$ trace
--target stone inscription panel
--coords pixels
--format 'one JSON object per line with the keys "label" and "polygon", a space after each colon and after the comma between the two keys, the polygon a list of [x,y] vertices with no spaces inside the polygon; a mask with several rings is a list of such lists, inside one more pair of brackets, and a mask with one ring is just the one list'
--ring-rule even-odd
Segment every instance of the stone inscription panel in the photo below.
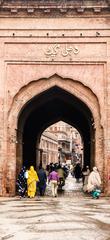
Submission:
{"label": "stone inscription panel", "polygon": [[54,61],[66,61],[75,60],[81,58],[90,58],[88,59],[95,57],[102,57],[102,58],[106,56],[106,43],[63,43],[59,42],[57,43],[9,43],[5,43],[5,60],[10,61],[8,60],[23,61],[37,61],[39,62],[56,60]]}

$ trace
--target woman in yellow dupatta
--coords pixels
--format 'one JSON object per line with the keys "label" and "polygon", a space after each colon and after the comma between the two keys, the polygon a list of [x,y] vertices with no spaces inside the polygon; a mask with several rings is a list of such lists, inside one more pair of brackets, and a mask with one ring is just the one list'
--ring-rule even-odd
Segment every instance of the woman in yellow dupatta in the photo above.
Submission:
{"label": "woman in yellow dupatta", "polygon": [[35,171],[33,166],[32,165],[28,171],[27,185],[28,189],[28,197],[32,198],[33,197],[35,196],[36,190],[36,182],[38,182],[39,181],[38,176],[36,171]]}

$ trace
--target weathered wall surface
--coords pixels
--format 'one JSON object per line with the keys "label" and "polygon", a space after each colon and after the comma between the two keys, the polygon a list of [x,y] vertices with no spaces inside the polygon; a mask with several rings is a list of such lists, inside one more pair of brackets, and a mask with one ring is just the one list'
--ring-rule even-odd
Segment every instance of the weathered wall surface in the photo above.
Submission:
{"label": "weathered wall surface", "polygon": [[[8,16],[0,15],[0,124],[0,184],[3,186],[0,189],[0,195],[10,194],[14,194],[14,186],[12,186],[12,192],[8,191],[8,186],[5,180],[9,182],[13,174],[13,182],[15,181],[16,175],[16,137],[15,130],[10,129],[11,124],[9,118],[12,113],[11,121],[17,122],[19,111],[14,112],[14,117],[12,109],[14,100],[17,104],[22,107],[27,97],[31,99],[33,95],[33,87],[28,93],[28,84],[33,81],[36,82],[40,79],[44,79],[43,84],[47,84],[49,78],[55,74],[59,75],[62,79],[66,79],[66,84],[68,85],[70,80],[80,83],[91,91],[97,100],[100,119],[98,119],[96,140],[97,144],[98,164],[99,167],[103,165],[103,170],[105,185],[105,191],[110,192],[110,187],[107,179],[110,172],[110,28],[110,20],[107,14],[103,15],[99,13],[88,14],[84,13],[78,17],[78,12],[76,15],[68,17],[63,16],[54,18],[46,16],[42,14],[41,18],[33,16],[23,16],[19,14]],[[19,95],[23,90],[24,86],[26,90],[24,100],[19,100]],[[86,103],[88,106],[91,99],[91,94]],[[18,98],[18,102],[16,102],[16,95]],[[94,103],[94,109],[96,106],[94,101]],[[38,93],[37,88],[35,93]],[[62,82],[62,89],[63,87],[63,80]]]}

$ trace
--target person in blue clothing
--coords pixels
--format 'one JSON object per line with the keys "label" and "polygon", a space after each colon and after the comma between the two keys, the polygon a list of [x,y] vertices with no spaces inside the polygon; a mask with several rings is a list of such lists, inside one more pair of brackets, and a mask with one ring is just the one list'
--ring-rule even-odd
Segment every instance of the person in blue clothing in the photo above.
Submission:
{"label": "person in blue clothing", "polygon": [[25,197],[26,192],[27,188],[27,180],[25,175],[26,173],[26,168],[27,167],[23,166],[18,176],[16,184],[17,186],[17,191],[20,197]]}
{"label": "person in blue clothing", "polygon": [[39,192],[40,196],[44,196],[46,188],[46,184],[47,178],[46,173],[42,167],[43,166],[39,166],[38,176],[39,180],[39,183],[38,181],[37,185]]}

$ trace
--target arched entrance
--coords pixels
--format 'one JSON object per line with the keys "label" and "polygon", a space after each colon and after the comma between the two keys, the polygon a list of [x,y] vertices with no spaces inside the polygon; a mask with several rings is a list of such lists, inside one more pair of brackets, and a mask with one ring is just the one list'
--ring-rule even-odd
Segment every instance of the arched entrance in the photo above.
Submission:
{"label": "arched entrance", "polygon": [[[39,138],[42,132],[49,126],[59,120],[65,121],[76,127],[80,132],[82,136],[84,143],[84,160],[85,164],[90,165],[94,165],[94,137],[95,131],[93,126],[94,122],[92,114],[87,106],[75,96],[60,88],[55,86],[37,96],[32,99],[23,110],[20,115],[19,118],[17,131],[18,135],[17,137],[18,145],[22,143],[22,148],[23,149],[19,148],[17,158],[23,159],[23,164],[28,167],[31,165],[37,166],[38,164],[37,159],[36,152],[39,147]],[[36,146],[36,141],[37,143],[37,149]],[[20,150],[22,151],[20,155]]]}
{"label": "arched entrance", "polygon": [[[39,144],[40,137],[43,131],[49,126],[57,121],[62,120],[70,124],[74,127],[76,127],[81,134],[84,144],[84,162],[92,167],[95,163],[97,165],[101,173],[103,173],[103,158],[101,163],[99,160],[101,156],[101,159],[103,155],[101,151],[102,147],[102,143],[101,139],[102,135],[102,129],[100,123],[100,111],[98,102],[96,97],[90,89],[84,86],[80,83],[69,79],[63,79],[56,74],[48,79],[42,79],[38,81],[32,82],[28,85],[20,90],[20,92],[15,96],[9,116],[8,136],[16,134],[16,142],[10,143],[8,148],[11,155],[14,166],[13,171],[12,186],[10,186],[9,192],[15,192],[15,188],[13,187],[15,184],[15,171],[17,174],[23,163],[28,167],[33,164],[36,168],[37,163],[37,151]],[[9,164],[8,169],[8,175],[12,177],[12,169]]]}

